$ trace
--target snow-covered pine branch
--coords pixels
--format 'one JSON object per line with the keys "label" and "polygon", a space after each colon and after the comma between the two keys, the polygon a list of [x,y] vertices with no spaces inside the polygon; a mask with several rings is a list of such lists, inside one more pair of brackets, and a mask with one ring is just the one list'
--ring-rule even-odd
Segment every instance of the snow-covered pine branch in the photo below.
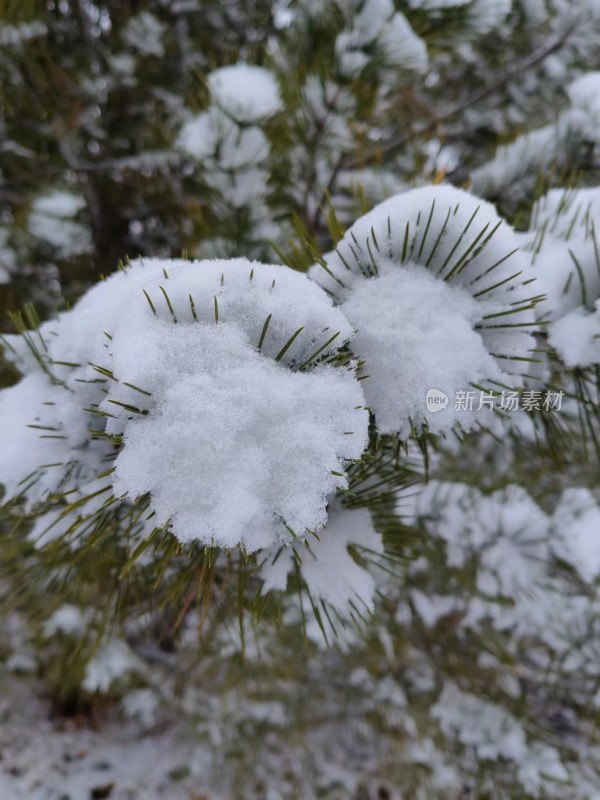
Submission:
{"label": "snow-covered pine branch", "polygon": [[[526,284],[524,273],[527,263],[510,228],[487,202],[449,186],[419,188],[390,198],[359,219],[346,233],[335,249],[310,269],[310,275],[335,297],[357,333],[351,344],[352,351],[365,362],[365,394],[381,433],[398,433],[406,438],[413,427],[420,428],[425,422],[431,432],[446,431],[458,422],[469,429],[480,417],[453,407],[452,400],[458,394],[480,386],[493,394],[506,387],[519,388],[533,360],[536,288]],[[429,413],[425,402],[428,390],[441,390],[451,401],[446,408]]]}
{"label": "snow-covered pine branch", "polygon": [[20,383],[0,393],[3,447],[1,478],[9,499],[22,496],[31,512],[53,509],[47,536],[58,537],[90,526],[96,516],[122,500],[150,496],[147,531],[167,525],[183,543],[195,540],[225,548],[241,545],[249,552],[281,540],[288,543],[324,526],[328,497],[347,485],[345,466],[360,457],[367,443],[368,415],[352,363],[329,364],[353,333],[351,326],[318,285],[290,269],[239,260],[204,262],[148,260],[133,262],[89,291],[74,308],[35,330],[7,340],[8,351],[25,376]]}

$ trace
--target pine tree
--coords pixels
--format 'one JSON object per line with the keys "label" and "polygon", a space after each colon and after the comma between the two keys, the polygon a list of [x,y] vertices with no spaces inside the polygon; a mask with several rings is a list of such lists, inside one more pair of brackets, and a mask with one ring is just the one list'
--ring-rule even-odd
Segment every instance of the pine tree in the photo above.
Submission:
{"label": "pine tree", "polygon": [[[600,681],[598,662],[600,299],[600,190],[597,185],[600,109],[600,20],[594,0],[307,0],[242,3],[187,0],[6,2],[0,5],[0,306],[3,311],[0,407],[0,587],[6,622],[0,632],[0,658],[6,670],[33,672],[57,715],[74,714],[135,719],[138,736],[179,720],[181,763],[165,767],[174,798],[203,786],[226,797],[592,798],[600,791],[596,737]],[[199,765],[191,754],[200,741],[212,757]]]}

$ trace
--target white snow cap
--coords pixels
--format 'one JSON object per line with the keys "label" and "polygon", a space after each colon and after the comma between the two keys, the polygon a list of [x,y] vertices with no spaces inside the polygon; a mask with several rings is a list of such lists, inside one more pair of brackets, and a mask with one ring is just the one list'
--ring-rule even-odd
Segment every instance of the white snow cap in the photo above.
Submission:
{"label": "white snow cap", "polygon": [[32,236],[49,244],[56,250],[59,257],[69,258],[88,252],[92,246],[92,239],[90,229],[85,225],[73,219],[85,206],[85,200],[80,196],[67,191],[57,189],[40,196],[33,201],[27,224],[28,230]]}
{"label": "white snow cap", "polygon": [[552,190],[538,200],[533,208],[528,244],[532,251],[527,271],[530,276],[536,278],[536,286],[546,297],[538,306],[538,314],[542,319],[557,320],[566,313],[584,305],[591,312],[595,300],[600,297],[600,269],[597,232],[600,227],[600,188],[573,191]]}
{"label": "white snow cap", "polygon": [[208,75],[208,84],[213,100],[224,112],[239,122],[248,123],[256,123],[266,120],[282,109],[282,104],[277,81],[273,73],[266,68],[240,63],[234,65],[219,68]]}
{"label": "white snow cap", "polygon": [[366,49],[374,45],[378,45],[388,66],[402,67],[424,73],[428,66],[428,57],[425,43],[414,31],[403,14],[395,11],[392,0],[365,0],[364,4],[356,3],[361,9],[353,15],[351,29],[342,31],[336,39],[335,48],[341,70],[346,76],[355,76],[368,64],[372,62],[372,57]]}
{"label": "white snow cap", "polygon": [[269,155],[269,143],[263,131],[257,126],[247,126],[242,128],[219,109],[212,107],[207,111],[192,117],[183,125],[176,142],[180,148],[198,161],[212,160],[222,170],[240,170],[258,165]]}
{"label": "white snow cap", "polygon": [[17,266],[17,259],[16,254],[9,244],[9,230],[7,227],[0,225],[0,284],[6,283],[10,282],[11,273],[15,271]]}
{"label": "white snow cap", "polygon": [[600,186],[573,190],[553,189],[539,199],[533,209],[530,231],[522,236],[530,258],[526,273],[536,280],[536,286],[544,298],[536,308],[539,318],[548,321],[548,339],[567,367],[586,367],[600,362],[600,254],[598,238],[600,227]]}
{"label": "white snow cap", "polygon": [[100,648],[93,658],[88,662],[84,679],[82,683],[82,688],[89,692],[107,693],[114,682],[127,678],[133,673],[143,673],[144,665],[126,643],[119,639],[113,639]]}
{"label": "white snow cap", "polygon": [[548,342],[556,350],[567,367],[587,367],[600,363],[600,299],[596,301],[594,311],[589,313],[583,308],[577,308],[554,322],[549,328]]}
{"label": "white snow cap", "polygon": [[[347,612],[352,602],[362,613],[374,611],[375,581],[370,572],[350,555],[348,547],[366,548],[370,553],[383,552],[381,536],[374,530],[369,511],[363,508],[348,509],[336,504],[329,512],[328,524],[318,533],[318,540],[311,536],[303,546],[297,547],[297,562],[300,572],[313,599],[327,603],[342,615]],[[286,547],[282,549],[274,548],[269,552],[261,570],[263,581],[262,593],[272,590],[285,590],[289,573],[293,570],[295,561],[292,548]]]}
{"label": "white snow cap", "polygon": [[[583,75],[566,88],[571,105],[559,113],[555,122],[519,135],[513,141],[498,147],[493,158],[471,172],[471,186],[477,193],[487,197],[496,197],[503,192],[510,192],[514,195],[515,185],[522,181],[529,182],[528,176],[550,169],[552,164],[569,164],[568,154],[590,142],[596,145],[600,144],[600,72],[592,72]],[[479,0],[479,3],[487,4],[489,0]],[[484,13],[483,20],[490,18]]]}
{"label": "white snow cap", "polygon": [[568,86],[567,91],[575,115],[580,115],[582,131],[586,137],[595,142],[600,144],[600,70],[586,73],[577,79]]}
{"label": "white snow cap", "polygon": [[[351,226],[335,250],[325,256],[325,264],[312,266],[309,275],[339,300],[341,309],[357,330],[351,350],[366,363],[365,393],[380,432],[408,435],[411,422],[418,426],[426,422],[432,432],[440,432],[459,422],[465,429],[485,419],[485,411],[453,408],[457,394],[481,385],[494,392],[501,385],[518,386],[535,343],[526,326],[534,327],[529,298],[536,292],[522,284],[521,272],[526,265],[511,228],[501,219],[491,205],[451,186],[430,186],[406,192],[381,203]],[[427,409],[426,397],[431,389],[447,395],[448,403],[444,409]]]}
{"label": "white snow cap", "polygon": [[72,310],[43,325],[39,333],[47,348],[47,365],[54,381],[32,360],[14,359],[32,373],[15,386],[0,392],[2,451],[0,477],[11,497],[23,490],[22,480],[33,473],[39,478],[25,492],[30,505],[65,486],[88,494],[107,486],[101,502],[114,493],[132,498],[149,493],[156,526],[169,523],[181,541],[198,540],[227,548],[240,544],[250,551],[298,535],[325,525],[327,497],[347,484],[345,464],[360,457],[367,443],[368,416],[362,391],[351,366],[335,367],[322,363],[352,336],[352,327],[326,294],[305,276],[288,268],[240,260],[195,262],[141,259],[92,288]]}
{"label": "white snow cap", "polygon": [[484,33],[500,26],[512,9],[512,0],[408,0],[409,8],[437,12],[455,8],[465,8],[468,15],[467,19],[479,33]]}
{"label": "white snow cap", "polygon": [[592,237],[594,224],[600,217],[600,186],[574,189],[551,189],[536,201],[533,208],[531,230],[547,229],[548,234],[558,238],[568,239],[575,241]]}
{"label": "white snow cap", "polygon": [[128,46],[137,51],[144,56],[150,56],[158,58],[164,56],[164,47],[163,38],[166,30],[166,26],[158,20],[156,16],[143,10],[142,12],[130,18],[123,32],[123,37]]}
{"label": "white snow cap", "polygon": [[522,487],[512,485],[486,496],[466,484],[432,481],[412,498],[413,509],[399,504],[398,512],[419,522],[424,522],[429,534],[445,540],[447,564],[454,567],[463,567],[473,559],[477,560],[477,587],[484,595],[511,597],[528,590],[543,575],[550,557],[548,535],[549,519]]}
{"label": "white snow cap", "polygon": [[554,534],[553,541],[555,553],[577,570],[584,580],[594,582],[600,574],[600,508],[591,492],[584,488],[571,488],[564,491],[554,512],[553,521]]}

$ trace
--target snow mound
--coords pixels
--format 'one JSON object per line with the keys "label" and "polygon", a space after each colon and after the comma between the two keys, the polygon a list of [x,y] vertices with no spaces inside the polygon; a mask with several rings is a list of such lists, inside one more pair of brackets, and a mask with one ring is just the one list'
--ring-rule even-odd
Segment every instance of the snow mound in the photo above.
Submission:
{"label": "snow mound", "polygon": [[[15,361],[27,375],[18,385],[0,392],[2,450],[0,477],[9,498],[23,493],[30,508],[53,498],[53,493],[70,491],[92,515],[114,498],[149,495],[155,525],[169,524],[182,541],[197,540],[226,548],[241,544],[251,551],[325,525],[327,496],[346,485],[345,464],[360,457],[366,445],[368,421],[362,390],[351,365],[335,368],[325,363],[353,335],[350,324],[322,290],[303,275],[288,269],[244,260],[192,262],[141,259],[92,288],[72,310],[45,324],[25,342],[38,342],[37,358],[24,357],[23,341],[9,340]],[[72,523],[67,515],[54,521],[55,531]]]}
{"label": "snow mound", "polygon": [[177,143],[180,148],[198,161],[212,160],[221,170],[242,170],[259,164],[264,161],[269,152],[269,143],[261,129],[255,126],[247,126],[242,128],[217,108],[212,108],[207,111],[193,117],[185,123],[180,132]]}
{"label": "snow mound", "polygon": [[278,84],[274,74],[265,68],[239,63],[235,65],[220,68],[209,74],[208,83],[213,100],[225,113],[237,121],[244,123],[257,123],[265,120],[277,113],[282,107]]}
{"label": "snow mound", "polygon": [[362,508],[350,510],[337,506],[329,510],[328,524],[318,533],[318,539],[312,538],[295,550],[291,548],[277,549],[269,553],[261,569],[263,582],[262,593],[272,590],[285,590],[288,575],[297,565],[309,592],[315,601],[324,602],[341,614],[347,614],[349,608],[353,602],[361,613],[374,611],[375,581],[370,572],[350,555],[348,547],[364,548],[370,552],[382,552],[381,538],[374,530],[369,511]]}
{"label": "snow mound", "polygon": [[91,231],[87,226],[73,219],[85,206],[85,199],[68,191],[54,190],[37,198],[32,205],[27,224],[28,230],[31,236],[44,242],[56,250],[58,256],[67,258],[80,255],[90,251],[92,247]]}
{"label": "snow mound", "polygon": [[[482,383],[487,379],[502,380],[502,374],[494,359],[487,350],[482,338],[472,330],[480,316],[477,302],[464,290],[451,287],[425,270],[412,266],[399,270],[390,261],[382,261],[378,279],[360,282],[343,306],[344,312],[358,330],[352,346],[366,362],[365,390],[369,405],[375,411],[378,428],[385,432],[405,432],[409,418],[417,424],[427,419],[425,401],[428,391],[433,388],[443,391],[453,402],[435,413],[429,420],[430,429],[438,430],[451,426],[455,419],[454,397],[472,383]],[[467,413],[459,415],[460,421],[467,417]],[[383,298],[393,298],[394,302],[385,302]]]}
{"label": "snow mound", "polygon": [[131,17],[123,32],[123,37],[128,47],[139,52],[143,56],[159,58],[163,57],[165,53],[165,49],[163,41],[164,35],[167,27],[162,23],[152,14],[143,10],[141,13]]}
{"label": "snow mound", "polygon": [[571,488],[564,491],[554,512],[553,521],[554,534],[553,541],[555,554],[575,568],[586,582],[594,582],[600,574],[600,508],[590,491],[584,488]]}
{"label": "snow mound", "polygon": [[[441,432],[459,422],[465,429],[484,419],[485,409],[464,409],[454,403],[457,393],[483,386],[491,392],[499,385],[519,386],[520,376],[527,370],[534,341],[527,329],[535,326],[530,312],[532,289],[523,285],[522,273],[527,262],[518,249],[514,233],[489,204],[450,186],[434,186],[417,189],[390,198],[359,219],[347,232],[334,251],[326,255],[323,263],[313,266],[309,274],[337,299],[343,312],[358,331],[351,348],[356,355],[366,360],[365,394],[381,432],[407,435],[413,426],[427,424],[432,432]],[[428,410],[425,397],[431,388],[445,393],[449,401],[444,411]]]}
{"label": "snow mound", "polygon": [[531,262],[526,272],[536,280],[536,286],[545,297],[538,307],[539,316],[552,321],[583,305],[591,311],[595,300],[600,297],[600,254],[596,232],[600,225],[600,193],[598,188],[572,191],[552,190],[538,200],[533,209],[530,230],[525,239],[527,249],[531,251]]}
{"label": "snow mound", "polygon": [[600,71],[586,73],[574,81],[568,86],[567,91],[571,104],[580,126],[584,138],[597,144],[600,143]]}
{"label": "snow mound", "polygon": [[119,639],[112,639],[101,647],[94,657],[88,663],[84,679],[82,683],[82,688],[89,692],[107,693],[114,682],[118,681],[135,672],[143,672],[144,665],[127,644]]}
{"label": "snow mound", "polygon": [[567,367],[587,367],[600,362],[600,243],[598,239],[600,224],[600,187],[576,190],[551,190],[537,201],[533,209],[529,233],[521,235],[530,257],[526,273],[536,280],[536,286],[544,296],[537,308],[538,317],[548,322],[548,340]]}
{"label": "snow mound", "polygon": [[595,310],[590,313],[583,308],[578,308],[568,313],[549,326],[548,342],[556,350],[567,367],[587,367],[600,363],[600,299],[595,302]]}
{"label": "snow mound", "polygon": [[393,3],[389,0],[366,0],[358,12],[352,17],[350,29],[342,32],[338,35],[335,45],[336,53],[342,73],[350,77],[355,76],[373,60],[368,50],[375,45],[379,48],[386,64],[391,67],[401,67],[419,72],[425,72],[428,66],[428,57],[425,43],[413,30],[403,14],[395,11]]}
{"label": "snow mound", "polygon": [[570,157],[582,147],[600,143],[600,72],[592,72],[584,74],[565,88],[571,105],[559,113],[556,122],[518,135],[512,142],[498,147],[492,159],[471,172],[471,185],[474,191],[485,197],[497,197],[505,191],[511,192],[514,198],[519,183],[528,186],[527,194],[533,188],[531,176],[560,165],[570,163]]}
{"label": "snow mound", "polygon": [[442,12],[457,8],[464,9],[467,14],[467,20],[478,33],[486,33],[500,26],[506,19],[512,8],[512,0],[409,0],[408,4],[410,9],[419,9],[429,12]]}
{"label": "snow mound", "polygon": [[[286,537],[286,527],[299,534],[321,528],[327,520],[325,497],[347,483],[342,474],[345,461],[358,458],[363,451],[366,413],[355,408],[363,403],[359,385],[351,372],[326,366],[311,372],[294,372],[255,351],[237,331],[207,323],[188,328],[184,336],[166,321],[157,327],[155,339],[144,338],[152,351],[167,357],[171,367],[171,382],[152,392],[158,398],[150,414],[129,421],[124,433],[124,447],[116,461],[115,489],[137,497],[150,492],[158,526],[170,522],[181,541],[197,539],[229,548],[241,543],[250,551]],[[159,358],[147,373],[146,385],[154,385],[154,369],[160,370]],[[190,352],[203,353],[193,370],[188,363]]]}
{"label": "snow mound", "polygon": [[[529,590],[532,585],[543,577],[550,556],[549,519],[523,488],[512,484],[490,495],[484,495],[475,489],[464,484],[433,481],[414,497],[412,512],[416,521],[425,522],[429,533],[445,541],[447,564],[453,567],[464,567],[474,558],[477,563],[477,589],[488,597],[512,597]],[[399,513],[410,514],[410,510],[403,506],[398,508]]]}
{"label": "snow mound", "polygon": [[0,225],[0,284],[9,283],[11,279],[11,274],[17,270],[17,256],[15,252],[11,247],[9,243],[9,239],[10,233],[7,227]]}
{"label": "snow mound", "polygon": [[545,229],[554,237],[575,240],[585,239],[593,234],[594,220],[600,216],[600,187],[589,187],[571,190],[567,189],[552,189],[536,200],[533,208],[531,229],[537,230]]}

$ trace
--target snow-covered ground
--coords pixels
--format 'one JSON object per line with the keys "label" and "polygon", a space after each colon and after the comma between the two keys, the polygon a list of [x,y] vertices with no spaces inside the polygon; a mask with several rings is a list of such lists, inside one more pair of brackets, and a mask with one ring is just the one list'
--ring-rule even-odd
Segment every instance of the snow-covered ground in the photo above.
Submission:
{"label": "snow-covered ground", "polygon": [[0,797],[4,800],[99,800],[104,797],[113,800],[153,800],[160,798],[171,800],[214,800],[221,796],[205,789],[202,776],[206,774],[207,750],[182,735],[181,725],[174,721],[149,730],[141,723],[120,719],[114,714],[93,727],[84,719],[54,719],[48,706],[37,694],[38,687],[31,678],[0,675]]}

